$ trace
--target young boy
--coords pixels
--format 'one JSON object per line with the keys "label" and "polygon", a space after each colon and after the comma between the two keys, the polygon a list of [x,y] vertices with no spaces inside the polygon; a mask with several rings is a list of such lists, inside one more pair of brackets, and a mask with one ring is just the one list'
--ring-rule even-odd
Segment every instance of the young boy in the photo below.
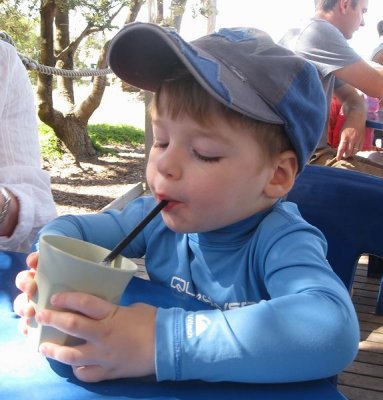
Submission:
{"label": "young boy", "polygon": [[[44,342],[39,349],[42,354],[73,366],[74,373],[81,380],[90,381],[155,374],[158,380],[200,379],[209,381],[284,382],[316,379],[335,375],[352,361],[357,352],[359,337],[358,322],[349,294],[326,260],[326,242],[321,232],[303,220],[294,204],[280,200],[287,194],[319,140],[326,114],[325,100],[315,67],[276,44],[264,32],[245,28],[225,29],[187,44],[176,32],[151,24],[135,23],[126,26],[112,41],[109,56],[110,66],[120,78],[134,85],[155,92],[152,108],[154,143],[148,160],[147,180],[153,196],[144,196],[128,204],[122,212],[110,211],[98,215],[64,216],[47,225],[40,233],[71,236],[112,249],[162,198],[170,201],[166,207],[122,253],[128,257],[145,257],[149,278],[165,285],[182,290],[181,282],[187,282],[188,292],[214,306],[210,311],[188,312],[180,308],[162,309],[143,304],[121,307],[83,293],[62,293],[51,298],[52,304],[68,312],[44,310],[36,316],[39,323],[53,326],[86,340],[86,344],[71,348]],[[38,253],[32,253],[27,261],[32,270],[19,274],[16,285],[25,292],[15,300],[15,310],[27,320],[34,312],[25,300],[36,288],[33,278]]]}

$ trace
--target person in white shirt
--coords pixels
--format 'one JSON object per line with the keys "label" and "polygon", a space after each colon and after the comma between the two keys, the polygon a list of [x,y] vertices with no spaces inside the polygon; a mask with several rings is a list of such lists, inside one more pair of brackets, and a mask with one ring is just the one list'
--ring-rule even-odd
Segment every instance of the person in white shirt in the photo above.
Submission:
{"label": "person in white shirt", "polygon": [[40,151],[37,127],[37,121],[33,90],[28,74],[14,47],[0,38],[0,250],[28,252],[38,230],[57,215],[55,204],[51,193],[50,178],[48,172],[42,170],[40,162]]}

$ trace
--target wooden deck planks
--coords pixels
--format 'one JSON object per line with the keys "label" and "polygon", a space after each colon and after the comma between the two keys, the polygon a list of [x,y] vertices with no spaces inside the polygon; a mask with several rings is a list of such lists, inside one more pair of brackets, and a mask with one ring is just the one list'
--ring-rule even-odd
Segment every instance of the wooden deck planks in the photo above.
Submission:
{"label": "wooden deck planks", "polygon": [[339,375],[338,384],[339,389],[349,400],[383,400],[383,316],[379,316],[375,315],[375,308],[380,279],[372,278],[367,277],[367,257],[362,257],[359,264],[354,283],[352,300],[356,308],[360,325],[361,335],[361,340],[357,357],[351,365],[343,372]]}

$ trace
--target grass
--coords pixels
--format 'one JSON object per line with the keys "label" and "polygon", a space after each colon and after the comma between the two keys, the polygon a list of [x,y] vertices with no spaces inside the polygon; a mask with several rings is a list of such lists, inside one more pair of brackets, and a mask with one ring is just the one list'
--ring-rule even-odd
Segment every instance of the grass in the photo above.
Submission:
{"label": "grass", "polygon": [[42,123],[43,124],[39,124],[38,131],[39,129],[39,137],[40,147],[41,153],[43,158],[48,160],[60,158],[64,153],[61,143],[54,133],[52,129],[48,126]]}
{"label": "grass", "polygon": [[[138,128],[128,125],[90,124],[88,127],[88,132],[94,147],[100,153],[111,153],[112,150],[103,146],[107,145],[115,145],[129,143],[134,146],[144,143],[144,131]],[[42,157],[50,160],[60,158],[66,152],[60,140],[56,136],[51,128],[42,123],[39,126],[39,138]]]}

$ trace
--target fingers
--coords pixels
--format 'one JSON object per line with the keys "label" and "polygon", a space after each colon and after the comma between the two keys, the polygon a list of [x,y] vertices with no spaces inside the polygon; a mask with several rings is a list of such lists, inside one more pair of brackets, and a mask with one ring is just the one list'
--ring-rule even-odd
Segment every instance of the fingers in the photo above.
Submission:
{"label": "fingers", "polygon": [[97,365],[92,365],[88,366],[83,366],[73,367],[73,372],[74,374],[79,380],[90,383],[95,382],[99,382],[99,381],[107,379],[106,373],[105,369]]}
{"label": "fingers", "polygon": [[74,367],[78,367],[95,364],[95,360],[88,355],[92,354],[92,346],[85,343],[86,344],[75,346],[64,346],[52,343],[44,342],[39,346],[39,352],[46,357],[54,359],[63,363]]}
{"label": "fingers", "polygon": [[361,150],[361,145],[359,144],[354,144],[353,146],[350,142],[350,147],[352,147],[351,152],[353,154],[355,154]]}
{"label": "fingers", "polygon": [[344,140],[341,140],[338,146],[336,158],[338,161],[342,159],[343,157],[347,157],[349,153],[348,146],[348,142]]}
{"label": "fingers", "polygon": [[34,307],[32,305],[28,300],[28,296],[26,293],[22,293],[15,298],[13,305],[15,313],[22,317],[28,318],[28,319],[33,317],[35,313]]}
{"label": "fingers", "polygon": [[30,297],[33,296],[36,291],[37,287],[35,280],[36,270],[38,257],[38,253],[30,253],[27,258],[27,265],[32,269],[25,270],[20,272],[16,275],[15,284],[18,289],[25,293]]}
{"label": "fingers", "polygon": [[33,252],[28,255],[26,259],[26,264],[31,268],[32,268],[36,269],[37,267],[38,261],[38,257],[39,253],[37,252]]}
{"label": "fingers", "polygon": [[115,378],[121,376],[115,376],[113,367],[109,371],[106,367],[99,365],[97,360],[93,359],[92,354],[94,354],[94,350],[91,345],[86,344],[73,347],[61,346],[51,343],[42,343],[39,349],[40,353],[49,358],[54,359],[65,364],[72,366],[74,374],[79,380],[86,382],[96,382],[110,378]]}
{"label": "fingers", "polygon": [[351,156],[356,154],[360,149],[361,148],[360,144],[358,144],[351,140],[346,139],[342,139],[339,144],[337,154],[337,160],[339,160],[343,158],[347,158]]}
{"label": "fingers", "polygon": [[29,327],[27,320],[24,318],[20,318],[18,324],[18,329],[22,334],[26,336],[28,335],[28,331]]}
{"label": "fingers", "polygon": [[99,336],[99,330],[95,329],[94,321],[86,317],[71,312],[61,311],[56,311],[45,309],[36,313],[36,321],[41,325],[53,327],[66,334],[88,341],[95,341]]}
{"label": "fingers", "polygon": [[37,286],[35,280],[34,281],[36,271],[34,270],[24,270],[17,274],[15,282],[16,287],[20,290],[25,293],[29,296],[33,296],[37,288]]}
{"label": "fingers", "polygon": [[99,339],[109,328],[107,322],[101,325],[100,320],[109,320],[116,312],[119,307],[94,296],[83,293],[67,292],[54,294],[51,299],[51,304],[55,307],[66,311],[56,311],[45,309],[36,314],[36,321],[41,324],[54,327],[63,332],[82,339],[93,342]]}
{"label": "fingers", "polygon": [[[153,374],[155,370],[154,353],[156,308],[143,304],[138,304],[128,307],[119,307],[90,295],[82,293],[63,293],[52,297],[56,306],[67,308],[71,307],[70,311],[43,310],[36,315],[36,319],[39,323],[54,327],[65,333],[85,340],[85,342],[77,346],[62,346],[51,343],[42,343],[39,349],[42,354],[48,357],[72,366],[74,373],[78,379],[88,382],[94,382],[106,379],[125,377],[143,376]],[[102,320],[93,319],[86,315],[99,316],[104,315]],[[74,310],[81,310],[87,315],[80,314]],[[82,309],[89,306],[92,311]]]}
{"label": "fingers", "polygon": [[114,313],[117,307],[117,306],[113,304],[95,296],[84,293],[74,292],[64,292],[60,293],[57,293],[51,297],[51,304],[56,307],[64,309],[68,309],[82,314],[90,318],[97,320],[101,320],[105,318],[109,315]]}
{"label": "fingers", "polygon": [[38,257],[38,253],[31,253],[27,258],[27,264],[31,269],[22,271],[18,273],[15,280],[15,284],[17,288],[23,292],[16,297],[13,303],[13,308],[16,314],[22,317],[19,322],[19,330],[22,334],[27,335],[29,326],[30,320],[35,314],[34,306],[28,300],[35,294],[37,287],[35,280],[36,269]]}

